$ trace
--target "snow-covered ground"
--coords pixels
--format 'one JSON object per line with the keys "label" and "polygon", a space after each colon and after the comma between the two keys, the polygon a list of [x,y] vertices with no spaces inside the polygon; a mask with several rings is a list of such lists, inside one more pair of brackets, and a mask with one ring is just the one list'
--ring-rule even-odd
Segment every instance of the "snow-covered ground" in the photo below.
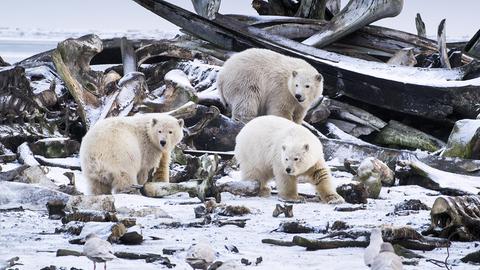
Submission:
{"label": "snow-covered ground", "polygon": [[[154,228],[158,224],[166,222],[178,222],[187,223],[195,220],[193,208],[199,204],[190,205],[178,204],[187,201],[198,201],[184,193],[160,199],[149,198],[138,195],[115,195],[115,205],[117,209],[123,207],[138,209],[145,207],[159,207],[168,213],[172,218],[138,217],[136,223],[141,225],[144,238],[143,244],[134,246],[114,245],[114,251],[147,252],[161,254],[163,248],[186,248],[195,243],[208,243],[217,253],[217,261],[234,261],[241,269],[368,269],[363,262],[363,248],[347,248],[313,251],[307,251],[301,247],[281,247],[260,243],[263,238],[291,240],[293,235],[277,232],[273,232],[281,222],[289,220],[302,220],[311,225],[323,227],[339,219],[356,228],[369,230],[376,226],[384,225],[403,226],[408,225],[419,231],[426,229],[430,223],[428,210],[404,216],[387,215],[393,211],[396,204],[409,199],[418,199],[431,207],[438,193],[416,186],[401,186],[382,189],[380,199],[374,200],[369,199],[366,209],[353,212],[342,212],[334,211],[335,206],[312,202],[293,205],[294,217],[290,219],[282,217],[272,218],[272,212],[278,202],[276,195],[269,198],[250,198],[235,196],[228,193],[222,193],[222,203],[230,205],[244,205],[252,210],[252,214],[245,216],[248,220],[244,229],[231,225],[220,227],[211,225],[200,228]],[[69,244],[68,240],[75,237],[64,234],[54,234],[55,228],[62,226],[60,221],[49,220],[46,209],[28,210],[24,212],[14,212],[0,213],[0,258],[20,257],[18,269],[40,269],[46,266],[53,265],[81,269],[92,269],[92,263],[85,257],[56,257],[56,250],[62,248],[82,251],[82,246]],[[449,263],[454,263],[453,269],[478,269],[478,266],[460,263],[458,259],[476,250],[475,243],[461,243],[455,242],[450,249]],[[110,269],[158,269],[165,266],[146,263],[142,260],[132,260],[116,259],[108,264]],[[192,269],[184,262],[185,251],[169,256],[172,263],[177,265],[175,269]],[[447,255],[446,248],[441,248],[421,254],[427,258],[443,261]],[[63,175],[66,170],[51,167],[47,176],[56,180],[58,184],[68,182]],[[351,181],[351,174],[334,171],[334,182],[338,185]],[[405,266],[405,269],[440,269],[422,258],[417,266]],[[244,266],[239,261],[244,258],[254,262],[260,255],[263,260],[258,266]],[[314,190],[310,184],[300,184],[300,192],[313,194]],[[80,172],[76,171],[77,186],[81,189],[85,189]],[[238,173],[235,172],[221,181],[230,181],[238,179]],[[224,247],[231,245],[238,247],[239,253],[232,253]],[[323,236],[322,234],[303,234],[302,236],[313,239]],[[11,169],[17,165],[3,166],[3,170]],[[16,204],[1,205],[1,208],[12,207]]]}

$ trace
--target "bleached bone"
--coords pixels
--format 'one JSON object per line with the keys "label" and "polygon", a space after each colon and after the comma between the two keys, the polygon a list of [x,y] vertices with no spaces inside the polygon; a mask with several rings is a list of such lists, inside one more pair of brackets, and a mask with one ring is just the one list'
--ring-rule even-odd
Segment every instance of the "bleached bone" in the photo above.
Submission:
{"label": "bleached bone", "polygon": [[348,4],[343,8],[341,12],[332,18],[322,31],[303,41],[304,44],[317,47],[322,47],[334,42],[339,39],[371,23],[383,18],[397,16],[401,11],[403,7],[403,0],[366,0],[362,1],[356,0],[350,0]]}
{"label": "bleached bone", "polygon": [[199,15],[203,17],[207,18],[211,20],[215,18],[215,15],[218,11],[220,7],[221,1],[222,0],[192,0],[192,3],[194,7],[195,12]]}

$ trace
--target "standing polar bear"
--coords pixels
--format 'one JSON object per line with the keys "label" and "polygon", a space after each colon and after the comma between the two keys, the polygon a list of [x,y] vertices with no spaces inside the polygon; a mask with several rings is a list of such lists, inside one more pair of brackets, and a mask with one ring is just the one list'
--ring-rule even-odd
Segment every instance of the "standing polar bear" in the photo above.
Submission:
{"label": "standing polar bear", "polygon": [[248,49],[233,56],[226,61],[218,76],[217,85],[222,101],[232,110],[232,118],[245,123],[260,115],[276,115],[293,121],[300,124],[311,104],[321,96],[323,91],[323,77],[317,70],[305,61],[297,58],[290,57],[265,49]]}
{"label": "standing polar bear", "polygon": [[240,166],[242,180],[255,180],[260,182],[260,195],[267,196],[271,193],[266,183],[274,176],[279,196],[285,200],[299,200],[297,189],[297,178],[306,177],[316,188],[318,194],[322,200],[328,203],[344,203],[343,198],[337,194],[331,182],[330,172],[325,162],[322,144],[308,129],[283,118],[275,116],[262,116],[254,119],[245,125],[236,138],[235,156]]}
{"label": "standing polar bear", "polygon": [[184,122],[166,114],[154,113],[127,117],[113,117],[98,121],[87,133],[84,137],[80,149],[80,155],[82,172],[86,178],[93,194],[106,194],[117,193],[128,190],[132,185],[145,183],[151,171],[157,168],[156,175],[163,181],[169,181],[169,172],[170,154],[176,144],[180,142],[183,137],[182,129]]}

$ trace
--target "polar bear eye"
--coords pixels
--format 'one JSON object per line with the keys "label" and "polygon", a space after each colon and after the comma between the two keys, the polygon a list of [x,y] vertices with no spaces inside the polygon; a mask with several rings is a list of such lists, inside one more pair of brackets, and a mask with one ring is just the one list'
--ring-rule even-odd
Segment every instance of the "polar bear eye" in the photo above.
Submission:
{"label": "polar bear eye", "polygon": [[162,133],[161,129],[160,131],[159,129],[158,133]]}
{"label": "polar bear eye", "polygon": [[288,161],[288,158],[285,158],[286,161]]}
{"label": "polar bear eye", "polygon": [[172,134],[174,132],[170,131],[169,130],[169,134]]}
{"label": "polar bear eye", "polygon": [[297,87],[298,87],[298,84],[294,85]]}
{"label": "polar bear eye", "polygon": [[299,159],[298,158],[294,158],[294,161],[298,161]]}
{"label": "polar bear eye", "polygon": [[307,85],[306,84],[305,88],[309,88],[311,86]]}

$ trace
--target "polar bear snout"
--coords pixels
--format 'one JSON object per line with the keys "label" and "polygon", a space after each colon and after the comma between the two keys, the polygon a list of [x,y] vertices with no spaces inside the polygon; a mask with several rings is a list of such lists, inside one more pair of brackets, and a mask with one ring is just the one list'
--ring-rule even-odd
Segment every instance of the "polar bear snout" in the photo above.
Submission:
{"label": "polar bear snout", "polygon": [[305,97],[301,94],[297,93],[295,94],[295,98],[296,98],[298,102],[303,102],[305,101]]}
{"label": "polar bear snout", "polygon": [[164,140],[160,140],[160,144],[163,148],[165,146],[167,142]]}
{"label": "polar bear snout", "polygon": [[289,167],[288,166],[285,170],[287,174],[288,174],[292,173],[292,169]]}

